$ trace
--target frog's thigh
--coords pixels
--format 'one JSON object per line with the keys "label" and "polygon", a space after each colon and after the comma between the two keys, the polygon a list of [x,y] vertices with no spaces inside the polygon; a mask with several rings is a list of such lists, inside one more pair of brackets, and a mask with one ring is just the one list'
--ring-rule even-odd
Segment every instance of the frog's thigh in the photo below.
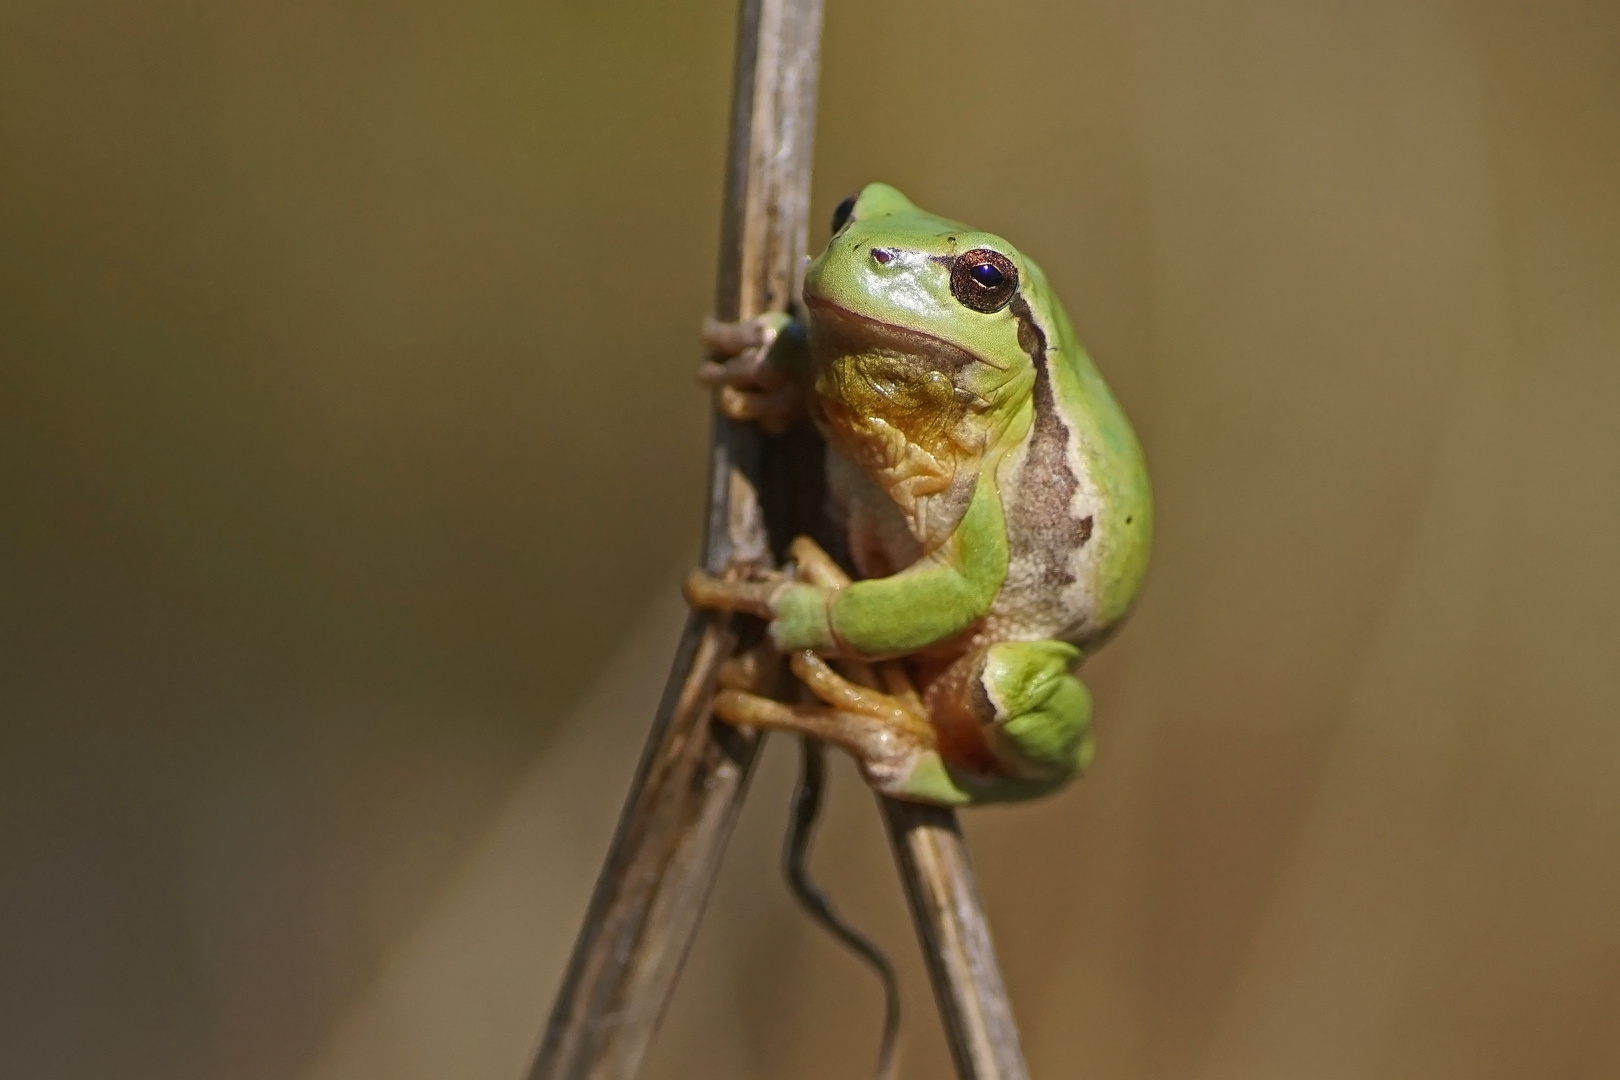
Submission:
{"label": "frog's thigh", "polygon": [[1055,641],[996,643],[962,659],[957,670],[942,680],[930,703],[937,716],[976,727],[978,738],[963,739],[943,733],[944,766],[953,782],[977,802],[1007,801],[1033,797],[1052,791],[1088,767],[1094,754],[1091,699],[1087,690],[1070,671],[1080,654],[1073,646]]}
{"label": "frog's thigh", "polygon": [[986,649],[980,682],[995,712],[988,735],[994,749],[1007,759],[1008,772],[1029,774],[1031,778],[1065,779],[1089,767],[1094,751],[1091,697],[1084,685],[1070,672],[1080,653],[1071,645],[1055,641],[998,643]]}

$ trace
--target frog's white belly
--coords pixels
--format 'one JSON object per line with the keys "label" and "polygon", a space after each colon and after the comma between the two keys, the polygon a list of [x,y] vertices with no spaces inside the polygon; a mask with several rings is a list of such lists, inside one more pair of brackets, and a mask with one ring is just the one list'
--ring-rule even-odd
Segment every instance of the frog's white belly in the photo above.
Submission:
{"label": "frog's white belly", "polygon": [[844,529],[851,559],[861,578],[873,578],[889,576],[913,564],[923,555],[924,545],[914,534],[905,515],[876,482],[829,446],[826,455],[827,484],[835,521]]}

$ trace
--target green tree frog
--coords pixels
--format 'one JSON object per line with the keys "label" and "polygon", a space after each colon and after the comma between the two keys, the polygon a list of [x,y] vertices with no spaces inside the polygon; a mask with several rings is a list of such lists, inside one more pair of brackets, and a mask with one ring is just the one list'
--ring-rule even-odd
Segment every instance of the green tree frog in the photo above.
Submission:
{"label": "green tree frog", "polygon": [[[704,327],[712,358],[702,373],[726,415],[779,430],[807,411],[826,439],[829,501],[860,579],[850,584],[810,540],[796,541],[794,570],[739,579],[692,572],[686,594],[694,606],[751,613],[768,620],[768,636],[818,702],[798,705],[771,700],[736,678],[716,696],[716,713],[727,722],[807,734],[849,751],[871,786],[893,797],[946,805],[1018,800],[1049,793],[1086,769],[1094,754],[1091,700],[1073,670],[1126,616],[1142,580],[1150,548],[1152,505],[1144,458],[1136,437],[1036,264],[1002,238],[923,211],[890,185],[874,183],[838,206],[828,247],[806,267],[801,314]],[[885,661],[883,689],[846,678],[851,666]]]}

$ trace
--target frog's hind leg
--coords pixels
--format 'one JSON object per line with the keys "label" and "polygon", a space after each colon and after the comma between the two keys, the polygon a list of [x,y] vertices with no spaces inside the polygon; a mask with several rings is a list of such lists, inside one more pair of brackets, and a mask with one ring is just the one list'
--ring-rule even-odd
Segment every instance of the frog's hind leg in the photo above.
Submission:
{"label": "frog's hind leg", "polygon": [[1088,768],[1095,751],[1090,694],[1071,670],[1081,655],[1075,647],[1059,641],[999,642],[968,653],[928,687],[927,704],[936,725],[941,754],[954,779],[974,793],[975,801],[999,801],[1032,797],[1057,788]]}
{"label": "frog's hind leg", "polygon": [[786,704],[747,690],[727,687],[716,694],[715,713],[726,722],[812,736],[844,750],[856,760],[868,782],[880,791],[902,795],[908,779],[927,758],[937,763],[933,729],[915,694],[904,684],[890,686],[898,693],[888,693],[850,681],[813,653],[805,650],[790,656],[790,666],[803,685],[819,700],[819,704]]}

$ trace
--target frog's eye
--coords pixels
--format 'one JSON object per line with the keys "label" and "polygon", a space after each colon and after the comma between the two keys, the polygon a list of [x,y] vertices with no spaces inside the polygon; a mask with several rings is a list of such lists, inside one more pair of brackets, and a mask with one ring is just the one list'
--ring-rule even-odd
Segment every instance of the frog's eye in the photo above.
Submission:
{"label": "frog's eye", "polygon": [[856,201],[856,195],[851,195],[844,198],[837,206],[832,217],[831,231],[834,236],[841,231],[850,221]]}
{"label": "frog's eye", "polygon": [[1000,310],[1012,300],[1018,289],[1018,268],[1004,255],[988,248],[969,251],[957,257],[951,264],[951,288],[953,296],[966,307],[982,313],[992,313]]}

